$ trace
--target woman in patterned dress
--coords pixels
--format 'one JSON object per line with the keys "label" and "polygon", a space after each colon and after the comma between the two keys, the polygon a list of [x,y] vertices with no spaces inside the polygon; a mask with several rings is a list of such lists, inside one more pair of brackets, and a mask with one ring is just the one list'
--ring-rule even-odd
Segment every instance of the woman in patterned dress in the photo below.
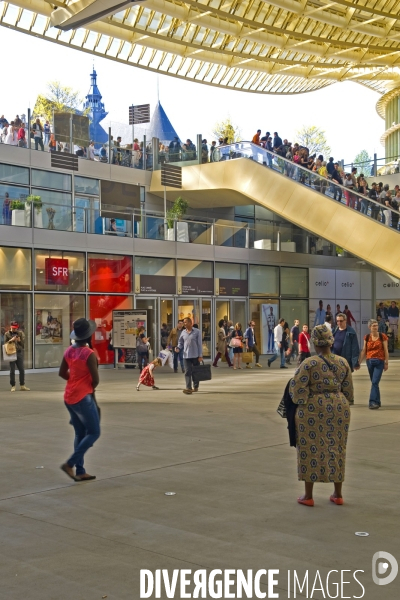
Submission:
{"label": "woman in patterned dress", "polygon": [[295,417],[299,481],[305,481],[305,495],[297,499],[299,503],[314,507],[313,488],[315,482],[333,482],[334,492],[329,499],[337,505],[343,505],[342,484],[345,474],[346,447],[350,420],[350,405],[354,402],[351,370],[346,360],[330,353],[334,340],[331,332],[325,324],[313,328],[311,337],[318,355],[307,358],[299,367],[290,383],[290,393],[293,403],[298,405]]}

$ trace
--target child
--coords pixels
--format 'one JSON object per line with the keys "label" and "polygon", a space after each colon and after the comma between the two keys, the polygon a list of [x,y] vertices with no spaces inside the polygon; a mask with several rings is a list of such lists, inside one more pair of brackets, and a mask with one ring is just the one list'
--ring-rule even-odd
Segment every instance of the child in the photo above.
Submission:
{"label": "child", "polygon": [[155,386],[154,378],[152,373],[155,368],[159,366],[162,366],[162,362],[160,358],[157,358],[154,360],[141,371],[138,384],[136,389],[139,391],[140,385],[143,384],[148,387],[152,387],[153,390],[158,390],[159,388]]}

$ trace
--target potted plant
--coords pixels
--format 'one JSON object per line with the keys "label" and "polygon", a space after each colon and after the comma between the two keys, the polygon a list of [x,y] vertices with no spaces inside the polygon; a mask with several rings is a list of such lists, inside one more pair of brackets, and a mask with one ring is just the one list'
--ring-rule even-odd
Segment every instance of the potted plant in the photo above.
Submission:
{"label": "potted plant", "polygon": [[12,212],[12,225],[17,226],[25,226],[25,202],[21,200],[12,200],[10,203],[10,209]]}
{"label": "potted plant", "polygon": [[188,201],[183,198],[180,195],[174,202],[170,209],[167,212],[167,239],[173,241],[175,240],[175,235],[174,224],[176,221],[176,241],[185,242],[189,242],[188,223],[180,221],[186,213],[189,206]]}
{"label": "potted plant", "polygon": [[[41,196],[30,195],[26,198],[25,207],[25,212],[26,226],[31,226],[39,228],[43,228],[42,211],[42,203]],[[34,215],[34,220],[32,223],[32,211]]]}

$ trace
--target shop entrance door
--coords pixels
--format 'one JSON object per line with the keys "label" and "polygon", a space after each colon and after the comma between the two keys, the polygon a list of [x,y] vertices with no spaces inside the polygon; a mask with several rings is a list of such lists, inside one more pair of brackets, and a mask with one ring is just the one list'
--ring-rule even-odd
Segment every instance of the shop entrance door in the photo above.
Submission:
{"label": "shop entrance door", "polygon": [[160,348],[166,348],[169,334],[172,328],[176,326],[173,309],[173,300],[171,299],[160,298],[160,329],[159,327],[160,335]]}
{"label": "shop entrance door", "polygon": [[136,309],[146,309],[147,311],[148,322],[146,334],[150,339],[150,346],[149,357],[150,361],[157,357],[160,350],[160,338],[159,331],[160,333],[159,316],[159,309],[158,305],[159,299],[155,297],[151,297],[147,298],[136,298]]}

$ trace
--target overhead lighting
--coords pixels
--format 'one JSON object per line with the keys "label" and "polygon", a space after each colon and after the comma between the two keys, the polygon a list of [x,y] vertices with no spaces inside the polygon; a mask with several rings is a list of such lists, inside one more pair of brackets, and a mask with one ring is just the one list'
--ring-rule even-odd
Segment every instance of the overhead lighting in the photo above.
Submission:
{"label": "overhead lighting", "polygon": [[51,25],[64,31],[73,29],[77,29],[93,22],[104,18],[109,15],[117,13],[128,6],[137,4],[145,0],[79,0],[65,7],[56,7],[52,12],[50,16]]}

